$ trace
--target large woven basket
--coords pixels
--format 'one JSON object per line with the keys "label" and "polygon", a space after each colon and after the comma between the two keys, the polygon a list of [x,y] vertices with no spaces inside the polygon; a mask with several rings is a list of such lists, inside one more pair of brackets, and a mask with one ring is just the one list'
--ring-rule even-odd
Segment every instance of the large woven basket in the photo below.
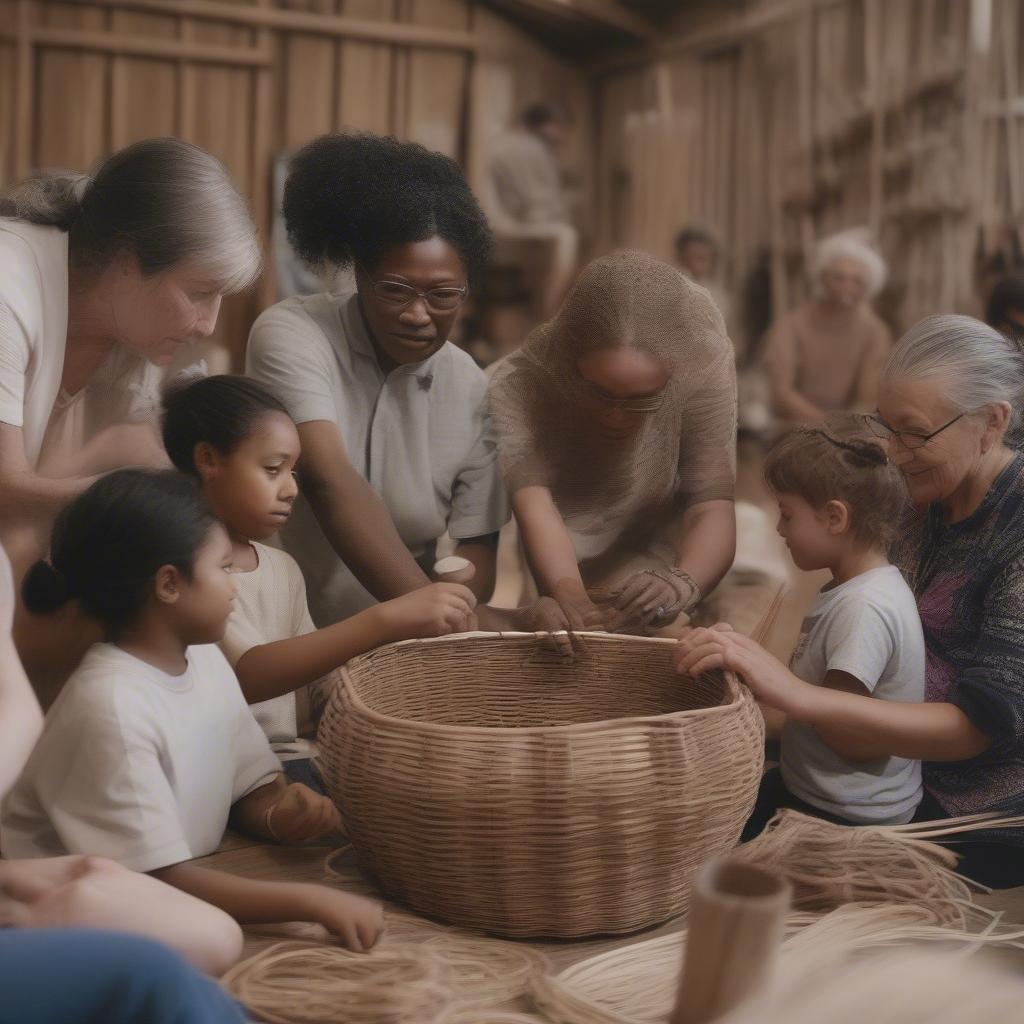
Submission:
{"label": "large woven basket", "polygon": [[330,696],[319,733],[324,780],[341,813],[361,865],[389,896],[427,915],[505,936],[558,937],[631,932],[685,911],[693,874],[702,863],[734,846],[755,799],[763,764],[763,720],[750,695],[732,674],[711,673],[694,682],[673,672],[673,641],[581,633],[572,660],[547,651],[532,634],[476,634],[388,645],[347,664]]}

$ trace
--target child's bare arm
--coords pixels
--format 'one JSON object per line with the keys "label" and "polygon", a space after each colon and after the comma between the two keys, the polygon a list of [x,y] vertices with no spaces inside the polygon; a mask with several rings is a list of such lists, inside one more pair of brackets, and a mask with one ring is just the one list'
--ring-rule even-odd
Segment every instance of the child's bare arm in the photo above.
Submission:
{"label": "child's bare arm", "polygon": [[233,804],[230,820],[233,826],[255,836],[284,843],[300,842],[337,832],[341,826],[340,815],[332,802],[301,783],[288,783],[284,775],[278,775],[270,782],[248,793]]}
{"label": "child's bare arm", "polygon": [[223,910],[242,925],[294,921],[317,922],[339,937],[347,948],[357,951],[367,951],[377,942],[383,926],[383,913],[380,905],[374,901],[324,886],[278,881],[259,881],[188,863],[182,863],[150,872],[153,877]]}
{"label": "child's bare arm", "polygon": [[695,676],[712,669],[727,668],[739,673],[758,699],[783,711],[788,717],[814,725],[824,740],[841,756],[852,761],[868,761],[890,756],[921,760],[966,760],[983,752],[992,741],[973,724],[958,706],[942,702],[911,703],[876,699],[826,686],[814,686],[800,679],[756,643],[721,626],[696,630],[679,644],[677,671]]}
{"label": "child's bare arm", "polygon": [[370,608],[338,623],[301,635],[251,648],[238,660],[235,669],[244,697],[252,704],[291,692],[322,677],[358,655],[390,642],[407,638],[435,636],[470,629],[475,599],[469,589],[459,584],[434,583]]}

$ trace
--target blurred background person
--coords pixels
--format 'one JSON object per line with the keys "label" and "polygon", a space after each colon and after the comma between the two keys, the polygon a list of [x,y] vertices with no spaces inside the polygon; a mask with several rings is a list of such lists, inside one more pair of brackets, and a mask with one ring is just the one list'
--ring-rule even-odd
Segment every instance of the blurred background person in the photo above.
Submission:
{"label": "blurred background person", "polygon": [[1003,278],[997,282],[993,288],[986,306],[986,322],[1019,345],[1024,345],[1024,273],[1017,273]]}
{"label": "blurred background person", "polygon": [[722,255],[720,243],[710,229],[696,223],[691,223],[684,226],[677,234],[674,245],[676,266],[690,279],[708,290],[723,316],[729,336],[737,353],[737,362],[741,357],[742,339],[738,335],[732,320],[733,309],[731,299],[722,278]]}
{"label": "blurred background person", "polygon": [[876,397],[881,364],[891,348],[891,333],[869,304],[885,283],[887,267],[860,231],[847,231],[828,237],[819,244],[814,254],[811,297],[794,309],[781,315],[774,323],[766,343],[765,364],[769,376],[775,413],[786,421],[819,422],[834,410],[872,408]]}
{"label": "blurred background person", "polygon": [[562,108],[546,102],[533,102],[522,110],[519,124],[496,141],[490,162],[491,212],[497,236],[540,239],[547,243],[540,298],[541,313],[545,319],[554,315],[575,274],[579,249],[579,234],[572,221],[570,204],[558,155],[567,135],[568,117]]}

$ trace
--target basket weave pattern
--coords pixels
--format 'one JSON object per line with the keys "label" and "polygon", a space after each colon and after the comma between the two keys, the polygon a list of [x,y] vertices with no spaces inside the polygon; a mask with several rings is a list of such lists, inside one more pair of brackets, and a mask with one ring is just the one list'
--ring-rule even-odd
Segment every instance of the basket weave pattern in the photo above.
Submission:
{"label": "basket weave pattern", "polygon": [[329,699],[320,729],[321,768],[329,792],[339,807],[360,862],[388,895],[429,916],[511,937],[560,937],[631,932],[685,911],[692,875],[702,863],[733,846],[754,803],[763,765],[763,723],[749,692],[730,674],[711,673],[694,682],[674,674],[671,641],[583,633],[573,660],[542,649],[533,635],[464,635],[389,645],[348,663]]}

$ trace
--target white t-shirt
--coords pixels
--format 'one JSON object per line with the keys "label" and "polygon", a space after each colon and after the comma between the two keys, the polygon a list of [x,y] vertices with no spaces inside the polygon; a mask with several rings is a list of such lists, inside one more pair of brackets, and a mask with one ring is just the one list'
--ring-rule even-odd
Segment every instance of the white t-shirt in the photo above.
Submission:
{"label": "white t-shirt", "polygon": [[98,644],[89,651],[46,715],[44,730],[20,778],[4,802],[0,819],[0,847],[9,858],[34,858],[76,853],[107,856],[136,871],[151,871],[213,852],[221,841],[232,804],[279,773],[282,768],[245,702],[232,671],[216,645],[193,647],[187,651],[188,667],[181,676],[171,676],[110,644]]}
{"label": "white t-shirt", "polygon": [[[257,568],[249,572],[234,573],[232,577],[237,594],[220,648],[233,667],[252,648],[312,632],[316,630],[309,613],[303,576],[295,560],[285,552],[267,545],[251,542],[258,560]],[[250,706],[251,711],[282,761],[316,756],[315,744],[298,737],[297,693],[289,693]],[[308,694],[304,694],[304,704],[308,704]]]}
{"label": "white t-shirt", "polygon": [[[424,362],[400,366],[386,374],[382,371],[355,296],[320,294],[284,300],[260,314],[250,333],[246,372],[278,394],[297,423],[327,421],[338,425],[350,461],[383,500],[403,542],[422,565],[432,564],[437,539],[446,532],[456,540],[497,532],[510,516],[496,456],[496,447],[484,403],[487,381],[469,355],[448,342]],[[305,578],[310,609],[316,625],[325,626],[350,616],[376,602],[338,558],[301,494],[281,535],[283,545],[296,559]]]}
{"label": "white t-shirt", "polygon": [[57,228],[36,225],[14,219],[0,218],[0,422],[22,428],[27,461],[32,468],[37,468],[48,426],[60,398],[58,413],[73,408],[76,422],[73,430],[52,431],[50,440],[70,440],[79,445],[112,424],[159,420],[160,388],[163,378],[187,365],[202,365],[195,347],[188,347],[170,370],[154,366],[141,356],[121,346],[115,346],[84,389],[74,396],[61,393],[68,323],[68,235]]}
{"label": "white t-shirt", "polygon": [[[821,684],[828,671],[842,671],[856,678],[875,698],[905,702],[923,702],[925,685],[925,644],[914,596],[897,567],[888,566],[868,571],[840,585],[822,591],[804,621],[790,664],[793,673],[808,683]],[[782,733],[780,767],[785,786],[803,801],[842,818],[865,824],[894,824],[910,821],[922,795],[920,761],[891,757],[856,765],[843,759],[822,740],[813,726],[787,720]]]}

